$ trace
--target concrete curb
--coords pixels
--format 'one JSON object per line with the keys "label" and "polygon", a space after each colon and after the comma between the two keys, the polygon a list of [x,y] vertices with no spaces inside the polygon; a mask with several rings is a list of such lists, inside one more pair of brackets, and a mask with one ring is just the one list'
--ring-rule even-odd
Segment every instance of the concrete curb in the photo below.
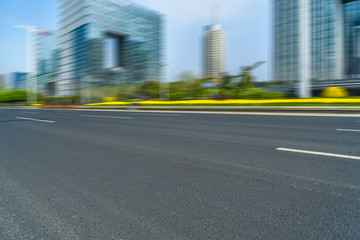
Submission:
{"label": "concrete curb", "polygon": [[321,113],[344,114],[360,114],[360,107],[261,107],[263,106],[255,107],[238,107],[226,106],[218,107],[208,106],[210,107],[202,106],[173,106],[175,107],[167,106],[125,106],[115,107],[107,106],[97,107],[95,106],[89,107],[80,106],[76,108],[84,110],[86,109],[93,110],[135,110],[144,111],[148,110],[155,111],[178,111],[211,112],[253,112],[276,113]]}

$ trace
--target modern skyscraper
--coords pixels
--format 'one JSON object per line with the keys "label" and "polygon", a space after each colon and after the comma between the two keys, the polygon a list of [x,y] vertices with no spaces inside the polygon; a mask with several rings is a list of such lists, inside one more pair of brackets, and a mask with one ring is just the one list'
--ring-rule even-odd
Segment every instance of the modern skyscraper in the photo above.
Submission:
{"label": "modern skyscraper", "polygon": [[27,82],[27,77],[28,73],[22,72],[14,72],[9,74],[9,81],[10,89],[13,90],[26,90],[27,88],[26,84]]}
{"label": "modern skyscraper", "polygon": [[36,45],[35,50],[36,74],[37,87],[37,91],[41,92],[48,95],[55,95],[55,84],[57,80],[58,60],[57,37],[55,33],[51,31],[45,30],[38,30],[35,34],[35,41]]}
{"label": "modern skyscraper", "polygon": [[36,41],[36,48],[35,50],[37,66],[37,74],[40,74],[53,73],[57,71],[57,58],[58,60],[57,51],[57,40],[55,32],[44,30],[42,31],[38,31],[36,34],[35,43]]}
{"label": "modern skyscraper", "polygon": [[205,26],[205,31],[203,37],[203,76],[207,78],[211,78],[215,84],[217,83],[226,70],[225,69],[225,33],[218,24],[213,25]]}
{"label": "modern skyscraper", "polygon": [[359,36],[360,32],[360,0],[273,0],[273,19],[274,17],[273,34],[274,51],[273,80],[305,80],[316,79],[321,80],[350,78],[360,74],[359,56],[360,46]]}
{"label": "modern skyscraper", "polygon": [[119,0],[60,0],[60,19],[61,29],[59,34],[60,48],[60,73],[58,95],[71,95],[78,94],[82,84],[83,79],[91,77],[90,85],[102,85],[116,84],[126,82],[160,81],[163,64],[163,19],[161,14],[137,5]]}
{"label": "modern skyscraper", "polygon": [[360,78],[360,0],[354,1],[344,0],[343,10],[344,12],[344,57],[345,61],[344,62],[345,66],[344,70],[345,74],[348,78],[355,77]]}

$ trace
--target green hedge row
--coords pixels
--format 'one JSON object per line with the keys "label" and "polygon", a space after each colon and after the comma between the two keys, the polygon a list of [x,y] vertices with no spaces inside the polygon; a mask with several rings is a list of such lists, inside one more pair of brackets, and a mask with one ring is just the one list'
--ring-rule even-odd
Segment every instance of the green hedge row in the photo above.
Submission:
{"label": "green hedge row", "polygon": [[[283,93],[275,92],[268,92],[261,90],[254,90],[256,91],[240,92],[232,91],[222,92],[221,94],[231,99],[279,99],[287,97]],[[0,102],[7,102],[11,103],[18,102],[26,102],[28,90],[11,90],[9,91],[0,92]],[[80,96],[54,97],[50,97],[44,96],[42,94],[38,94],[37,97],[38,101],[47,104],[63,104],[80,103],[81,101]],[[187,93],[183,92],[173,92],[169,94],[170,100],[180,100],[185,99]],[[98,100],[101,101],[101,99]]]}
{"label": "green hedge row", "polygon": [[81,101],[81,100],[80,96],[68,96],[66,97],[45,97],[39,98],[40,101],[46,104],[65,104],[76,103],[80,103]]}
{"label": "green hedge row", "polygon": [[27,98],[27,95],[28,91],[26,90],[8,90],[10,91],[6,91],[0,92],[0,102],[25,102]]}
{"label": "green hedge row", "polygon": [[256,91],[242,92],[237,94],[234,98],[241,99],[282,99],[286,97],[284,93],[278,92],[268,92],[261,90],[254,90]]}

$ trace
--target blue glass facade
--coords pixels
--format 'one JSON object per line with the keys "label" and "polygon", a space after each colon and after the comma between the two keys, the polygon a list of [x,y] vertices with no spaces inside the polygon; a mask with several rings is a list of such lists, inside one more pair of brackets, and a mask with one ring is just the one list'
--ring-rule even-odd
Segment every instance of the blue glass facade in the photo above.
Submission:
{"label": "blue glass facade", "polygon": [[300,61],[299,57],[300,53],[299,39],[300,33],[298,25],[299,25],[299,1],[278,0],[274,2],[274,40],[274,55],[275,59],[274,64],[275,79],[280,79],[293,80],[298,79],[300,72]]}
{"label": "blue glass facade", "polygon": [[[163,53],[163,20],[161,14],[143,7],[118,0],[61,0],[60,26],[60,74],[59,95],[73,95],[78,93],[84,78],[91,77],[91,85],[114,85],[125,82],[160,81]],[[112,52],[109,56],[108,42],[109,38],[117,46],[112,48]],[[109,58],[113,58],[110,66],[108,66]]]}
{"label": "blue glass facade", "polygon": [[58,58],[57,39],[56,34],[50,31],[41,30],[36,33],[35,37],[36,49],[36,72],[37,90],[42,93],[49,95],[55,95],[55,82],[57,81],[58,63]]}
{"label": "blue glass facade", "polygon": [[345,73],[348,77],[358,77],[360,74],[360,1],[355,1],[344,4],[344,31],[345,39],[344,41],[345,51],[344,55],[346,64]]}
{"label": "blue glass facade", "polygon": [[11,89],[14,90],[22,90],[27,89],[26,87],[27,73],[21,72],[13,72],[15,73],[11,73],[10,76]]}
{"label": "blue glass facade", "polygon": [[311,12],[310,16],[311,20],[310,35],[311,47],[310,51],[311,71],[311,77],[314,79],[333,79],[340,78],[340,75],[335,71],[338,71],[337,61],[340,54],[337,44],[338,46],[340,39],[336,39],[341,30],[337,28],[337,23],[341,22],[337,13],[338,0],[311,0]]}
{"label": "blue glass facade", "polygon": [[73,54],[74,60],[74,77],[78,79],[86,75],[90,67],[86,64],[90,61],[89,60],[88,54],[90,49],[88,51],[87,42],[87,35],[89,27],[88,23],[74,30],[72,33],[74,41],[74,56]]}
{"label": "blue glass facade", "polygon": [[[274,46],[274,55],[273,78],[276,80],[298,80],[302,79],[299,69],[307,68],[309,78],[321,80],[324,79],[342,79],[359,71],[358,59],[356,55],[359,48],[359,20],[360,14],[359,7],[360,1],[324,0],[273,0],[274,26],[274,34],[273,38]],[[302,6],[308,6],[305,10]],[[304,38],[304,34],[309,36]]]}
{"label": "blue glass facade", "polygon": [[37,74],[40,74],[53,73],[57,71],[57,64],[58,66],[57,60],[58,56],[57,55],[57,41],[55,33],[54,33],[50,31],[41,31],[37,33],[36,34],[36,40],[35,38],[36,46],[36,50]]}

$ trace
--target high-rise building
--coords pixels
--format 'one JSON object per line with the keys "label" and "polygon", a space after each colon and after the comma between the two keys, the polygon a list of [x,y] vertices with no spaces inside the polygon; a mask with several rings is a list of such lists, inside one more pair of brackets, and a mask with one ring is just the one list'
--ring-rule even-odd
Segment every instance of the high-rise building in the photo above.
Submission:
{"label": "high-rise building", "polygon": [[216,85],[226,70],[225,69],[225,31],[221,30],[221,26],[219,24],[210,25],[205,27],[205,31],[203,37],[203,77],[213,79],[213,81]]}
{"label": "high-rise building", "polygon": [[37,91],[49,95],[55,95],[55,85],[57,80],[58,62],[58,50],[57,37],[55,33],[51,31],[41,29],[35,32],[35,53],[36,71]]}
{"label": "high-rise building", "polygon": [[360,75],[360,28],[360,0],[273,0],[273,37],[274,51],[273,80],[291,80],[316,79],[320,80],[333,79],[343,79]]}
{"label": "high-rise building", "polygon": [[27,77],[28,73],[22,72],[14,72],[9,74],[9,88],[12,90],[26,90],[27,88]]}
{"label": "high-rise building", "polygon": [[344,19],[344,50],[345,48],[344,55],[344,63],[345,67],[344,70],[345,74],[348,78],[355,77],[360,77],[360,0],[355,1],[343,0],[344,4],[343,3]]}
{"label": "high-rise building", "polygon": [[159,81],[162,75],[163,61],[163,17],[159,13],[141,6],[119,0],[60,0],[60,22],[61,28],[59,34],[60,51],[58,95],[71,95],[78,94],[83,85],[83,80],[88,79],[84,82],[89,85],[89,77],[91,85],[102,85],[117,84],[123,82]]}
{"label": "high-rise building", "polygon": [[57,53],[57,40],[56,35],[54,32],[45,30],[44,31],[40,31],[36,32],[35,43],[36,41],[36,48],[35,50],[37,66],[36,67],[36,73],[39,74],[53,73],[57,71],[57,67],[58,63],[57,62],[58,58]]}

